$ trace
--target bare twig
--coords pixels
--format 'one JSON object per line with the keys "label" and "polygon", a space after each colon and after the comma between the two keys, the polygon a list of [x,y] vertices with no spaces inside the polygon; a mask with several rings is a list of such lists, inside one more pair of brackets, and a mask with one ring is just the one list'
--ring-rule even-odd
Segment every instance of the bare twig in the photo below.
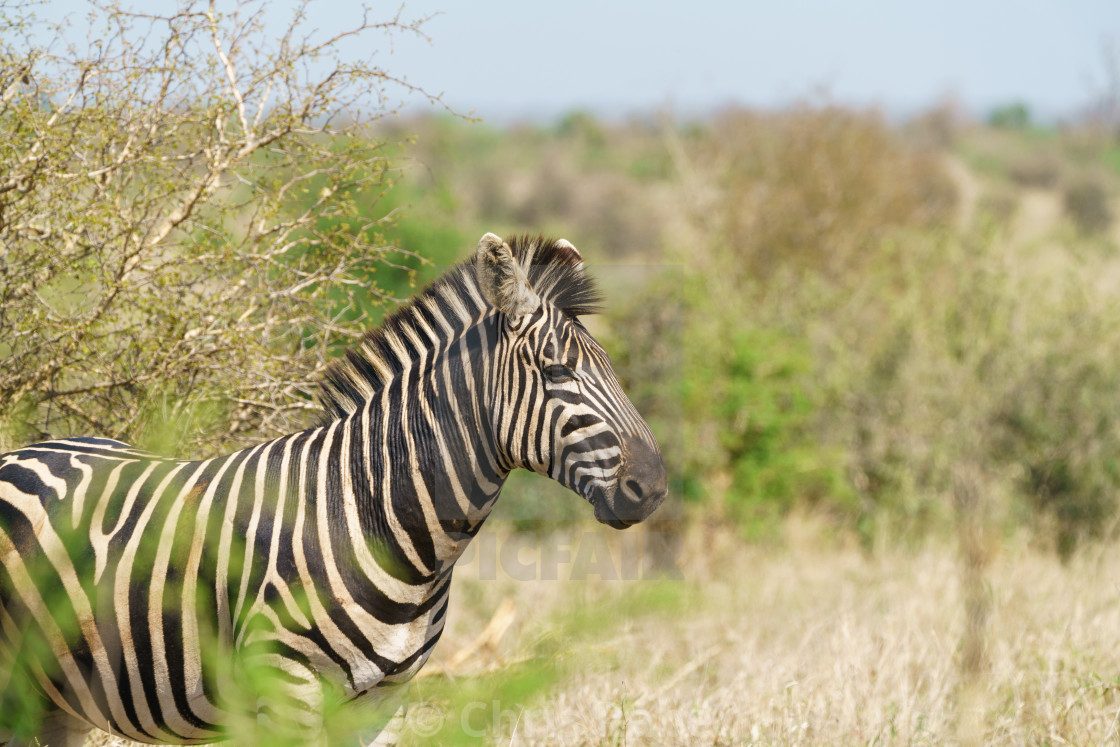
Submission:
{"label": "bare twig", "polygon": [[[367,125],[393,110],[381,103],[359,118],[347,106],[385,100],[385,85],[439,101],[369,61],[342,60],[339,43],[356,36],[424,33],[398,14],[381,23],[361,14],[351,28],[325,35],[308,30],[308,3],[299,5],[276,40],[263,36],[263,5],[246,0],[221,13],[213,0],[194,0],[166,15],[131,11],[111,1],[91,4],[90,28],[104,28],[84,50],[57,37],[37,47],[34,33],[0,42],[0,107],[5,111],[0,153],[0,278],[0,431],[22,428],[45,434],[94,430],[133,439],[160,425],[162,403],[186,396],[235,408],[226,423],[198,424],[186,437],[208,451],[223,448],[250,423],[263,436],[304,427],[309,421],[311,384],[339,343],[360,335],[371,303],[391,302],[394,295],[378,287],[373,270],[380,265],[402,266],[379,233],[386,219],[372,208],[393,177],[380,142],[370,137]],[[34,22],[17,4],[0,8],[0,16]]]}

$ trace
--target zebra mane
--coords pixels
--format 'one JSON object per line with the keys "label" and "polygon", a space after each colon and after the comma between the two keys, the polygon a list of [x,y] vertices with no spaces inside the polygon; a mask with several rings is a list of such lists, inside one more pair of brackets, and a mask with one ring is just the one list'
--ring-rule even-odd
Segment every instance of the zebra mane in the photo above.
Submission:
{"label": "zebra mane", "polygon": [[[473,261],[468,259],[456,265],[391,314],[375,329],[367,333],[357,345],[347,350],[344,357],[329,366],[319,386],[319,397],[327,421],[344,418],[357,411],[388,382],[411,365],[416,358],[447,340],[456,338],[492,308],[485,300],[479,287]],[[556,307],[571,319],[598,312],[601,296],[592,278],[584,274],[582,258],[577,250],[566,242],[538,236],[521,235],[505,239],[516,259],[525,271],[532,287],[542,301]]]}

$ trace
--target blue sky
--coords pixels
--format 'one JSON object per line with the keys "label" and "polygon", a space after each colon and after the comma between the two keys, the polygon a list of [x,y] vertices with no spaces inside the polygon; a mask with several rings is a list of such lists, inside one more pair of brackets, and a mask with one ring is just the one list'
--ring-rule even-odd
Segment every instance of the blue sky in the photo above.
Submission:
{"label": "blue sky", "polygon": [[810,0],[747,2],[696,0],[689,2],[572,0],[548,3],[500,0],[426,0],[407,4],[407,12],[444,11],[427,26],[433,45],[404,44],[389,59],[415,82],[443,92],[454,106],[476,109],[482,116],[544,116],[576,106],[614,115],[666,106],[687,113],[734,103],[775,107],[825,90],[837,101],[880,105],[892,112],[903,113],[924,107],[950,93],[977,111],[1020,98],[1041,114],[1061,115],[1083,105],[1105,86],[1105,45],[1111,43],[1120,59],[1120,0],[940,0],[936,1]]}
{"label": "blue sky", "polygon": [[[977,114],[1012,100],[1026,101],[1038,115],[1051,118],[1071,114],[1106,88],[1105,49],[1111,43],[1120,67],[1120,0],[924,0],[771,0],[764,2],[629,0],[568,0],[559,3],[522,0],[411,0],[404,5],[406,18],[442,12],[425,26],[432,43],[402,38],[378,50],[376,62],[430,91],[441,92],[454,108],[495,122],[520,118],[547,119],[577,107],[613,117],[668,107],[682,115],[698,114],[730,104],[774,107],[826,92],[831,100],[864,105],[876,103],[895,116],[913,113],[951,94]],[[320,3],[314,19],[325,29],[354,20],[360,12],[357,4],[338,0]],[[47,0],[50,14],[84,8],[80,0]],[[371,4],[373,17],[389,17],[398,6],[395,2]],[[271,0],[268,7],[282,14],[284,0]],[[384,40],[370,37],[364,51]]]}

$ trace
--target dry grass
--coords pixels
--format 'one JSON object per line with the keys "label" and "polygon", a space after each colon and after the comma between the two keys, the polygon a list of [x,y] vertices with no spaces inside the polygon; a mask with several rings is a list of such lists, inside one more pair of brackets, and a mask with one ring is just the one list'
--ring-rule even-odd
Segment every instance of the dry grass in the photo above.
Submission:
{"label": "dry grass", "polygon": [[[746,547],[722,532],[688,538],[683,559],[682,604],[675,612],[634,613],[602,620],[603,630],[558,653],[571,675],[534,702],[487,706],[493,742],[521,744],[890,744],[967,742],[972,727],[981,743],[1103,743],[1117,739],[1119,654],[1114,635],[1120,628],[1120,562],[1114,547],[1086,552],[1065,565],[1023,543],[1006,544],[993,560],[985,583],[991,602],[986,644],[988,665],[969,686],[962,682],[959,648],[966,625],[956,550],[939,544],[916,552],[883,552],[873,557],[852,549],[820,549],[815,542],[796,542],[786,551]],[[541,635],[532,619],[580,599],[592,610],[648,582],[536,580],[515,585],[520,614],[530,620],[512,647],[513,658]],[[455,609],[443,655],[451,655],[465,625],[475,626],[470,610]],[[478,705],[468,721],[479,729]],[[461,607],[479,594],[460,594]],[[503,583],[462,580],[467,585]]]}

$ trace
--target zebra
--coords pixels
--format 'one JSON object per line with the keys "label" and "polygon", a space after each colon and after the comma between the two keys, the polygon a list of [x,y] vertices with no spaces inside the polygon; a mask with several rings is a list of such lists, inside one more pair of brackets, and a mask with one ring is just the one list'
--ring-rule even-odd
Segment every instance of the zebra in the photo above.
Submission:
{"label": "zebra", "polygon": [[[319,425],[223,457],[194,461],[162,457],[101,437],[63,438],[0,454],[0,708],[0,742],[79,745],[93,728],[146,743],[204,743],[228,738],[235,722],[294,729],[302,741],[322,740],[325,699],[378,703],[423,667],[444,628],[453,566],[488,516],[511,470],[522,468],[556,480],[592,504],[596,520],[619,530],[646,519],[668,493],[665,466],[654,435],[620,387],[608,356],[580,319],[597,311],[602,296],[570,241],[486,233],[474,252],[389,316],[327,370],[318,394],[325,413]],[[227,684],[240,678],[251,683],[249,699]]]}

